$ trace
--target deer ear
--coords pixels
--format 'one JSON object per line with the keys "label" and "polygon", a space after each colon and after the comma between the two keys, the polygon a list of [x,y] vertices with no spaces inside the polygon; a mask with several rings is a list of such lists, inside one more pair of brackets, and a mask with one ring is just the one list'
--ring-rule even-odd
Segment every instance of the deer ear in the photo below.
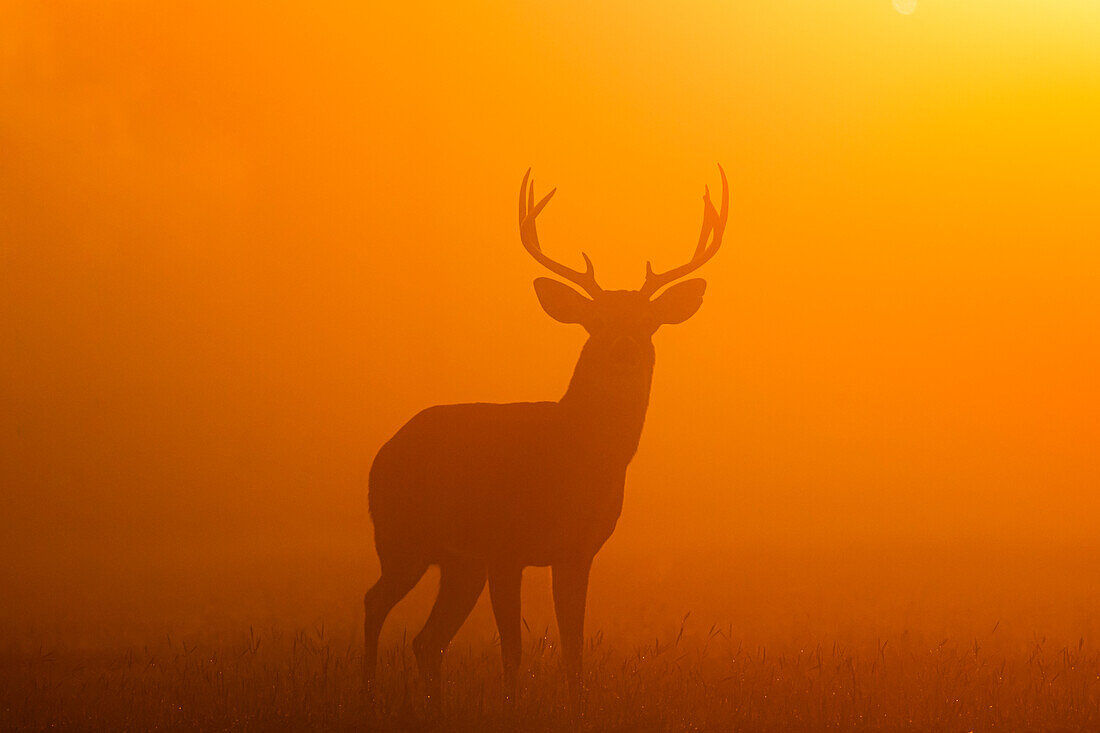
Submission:
{"label": "deer ear", "polygon": [[681,323],[694,315],[701,305],[706,286],[705,279],[692,279],[674,285],[669,288],[651,303],[656,320],[660,324],[676,324]]}
{"label": "deer ear", "polygon": [[557,321],[568,324],[582,324],[589,313],[589,307],[593,302],[571,288],[553,279],[541,277],[533,281],[537,297],[544,311]]}

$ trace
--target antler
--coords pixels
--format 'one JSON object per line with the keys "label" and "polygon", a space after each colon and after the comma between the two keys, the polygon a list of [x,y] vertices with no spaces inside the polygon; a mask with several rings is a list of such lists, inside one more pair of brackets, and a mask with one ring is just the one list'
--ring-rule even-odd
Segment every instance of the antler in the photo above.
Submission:
{"label": "antler", "polygon": [[534,180],[528,185],[528,179],[532,170],[528,169],[523,178],[519,195],[519,219],[520,237],[524,247],[535,260],[554,273],[579,286],[594,298],[604,292],[595,280],[594,267],[586,254],[582,253],[586,266],[586,272],[582,273],[552,260],[542,252],[536,232],[535,219],[557,190],[552,190],[536,204],[534,198]]}
{"label": "antler", "polygon": [[[663,273],[654,273],[649,261],[646,265],[646,276],[640,292],[650,298],[659,289],[699,268],[709,260],[719,249],[728,217],[728,205],[729,195],[727,178],[720,164],[719,167],[722,183],[721,212],[715,210],[709,195],[709,187],[705,187],[703,222],[696,250],[691,260],[686,264]],[[710,237],[710,247],[706,246]]]}

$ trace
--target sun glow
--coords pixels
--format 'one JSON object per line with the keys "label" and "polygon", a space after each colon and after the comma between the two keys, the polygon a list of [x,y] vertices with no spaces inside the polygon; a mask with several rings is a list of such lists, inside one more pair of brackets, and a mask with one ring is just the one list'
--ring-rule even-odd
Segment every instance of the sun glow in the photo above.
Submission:
{"label": "sun glow", "polygon": [[[943,627],[972,641],[962,618],[990,629],[1014,603],[1019,621],[998,630],[1029,638],[1040,626],[1096,636],[1096,562],[1072,543],[1095,543],[1100,506],[1099,340],[1100,0],[623,0],[252,3],[57,3],[0,1],[0,600],[18,578],[28,600],[0,604],[0,696],[4,696],[9,642],[44,648],[21,624],[32,613],[45,629],[74,627],[80,649],[103,628],[152,633],[170,613],[206,635],[216,600],[230,598],[253,621],[300,610],[302,619],[356,619],[368,577],[378,577],[366,508],[366,466],[395,429],[428,404],[552,400],[563,395],[582,346],[582,329],[553,322],[541,310],[531,281],[542,273],[519,242],[515,189],[528,165],[555,195],[537,224],[546,256],[578,268],[586,251],[608,289],[639,287],[649,259],[658,272],[682,263],[697,244],[704,187],[723,163],[730,185],[729,222],[698,315],[656,334],[657,363],[643,436],[628,478],[623,515],[593,577],[593,631],[619,627],[636,650],[695,608],[689,627],[730,620],[747,645],[866,636],[873,670],[879,628],[915,629],[913,650]],[[41,688],[53,698],[94,675],[60,675],[50,660]],[[1065,699],[1095,702],[1064,672]],[[150,696],[156,720],[170,708]]]}

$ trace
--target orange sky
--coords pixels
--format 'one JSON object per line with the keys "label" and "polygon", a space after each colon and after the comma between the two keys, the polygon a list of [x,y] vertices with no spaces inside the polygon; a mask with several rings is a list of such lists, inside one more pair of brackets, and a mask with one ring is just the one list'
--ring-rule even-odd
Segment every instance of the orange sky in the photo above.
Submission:
{"label": "orange sky", "polygon": [[638,287],[648,258],[661,270],[688,257],[695,242],[703,183],[717,185],[716,161],[729,171],[733,206],[724,249],[705,269],[710,286],[702,311],[686,325],[661,330],[651,406],[617,542],[719,545],[733,537],[793,542],[842,538],[1088,540],[1100,515],[1097,318],[1100,310],[1100,6],[1086,0],[924,0],[906,17],[884,0],[841,2],[617,2],[439,4],[7,3],[0,12],[0,474],[4,487],[3,548],[50,547],[61,552],[175,552],[180,543],[365,536],[365,474],[376,448],[420,407],[443,402],[554,399],[563,392],[584,335],[543,315],[530,285],[540,270],[518,244],[513,197],[529,164],[540,188],[559,187],[539,226],[548,253],[574,266],[587,251],[605,287]]}

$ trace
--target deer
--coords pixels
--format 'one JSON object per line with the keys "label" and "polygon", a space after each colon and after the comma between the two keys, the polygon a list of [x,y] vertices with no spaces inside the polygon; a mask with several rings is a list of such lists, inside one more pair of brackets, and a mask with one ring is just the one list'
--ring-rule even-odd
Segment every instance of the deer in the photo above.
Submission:
{"label": "deer", "polygon": [[553,603],[571,701],[581,698],[585,608],[590,572],[596,554],[613,533],[623,508],[627,468],[638,448],[648,404],[655,360],[652,336],[660,326],[683,323],[699,310],[707,283],[701,279],[679,280],[711,260],[721,245],[728,216],[729,192],[725,173],[719,165],[722,184],[720,208],[716,209],[705,186],[702,225],[694,255],[687,263],[658,274],[647,261],[644,283],[638,290],[603,290],[597,283],[592,262],[583,251],[584,273],[548,258],[539,243],[535,220],[556,192],[554,188],[537,202],[529,168],[521,183],[518,212],[520,240],[527,253],[540,265],[578,289],[546,276],[534,280],[534,292],[544,312],[558,322],[583,326],[588,335],[564,395],[558,401],[454,404],[429,407],[408,420],[377,452],[368,476],[368,503],[382,575],[365,595],[365,683],[373,690],[380,632],[388,614],[434,564],[440,568],[439,591],[428,619],[411,644],[429,703],[440,700],[442,656],[478,600],[487,581],[501,648],[504,703],[514,703],[521,656],[521,578],[524,567],[550,567]]}

